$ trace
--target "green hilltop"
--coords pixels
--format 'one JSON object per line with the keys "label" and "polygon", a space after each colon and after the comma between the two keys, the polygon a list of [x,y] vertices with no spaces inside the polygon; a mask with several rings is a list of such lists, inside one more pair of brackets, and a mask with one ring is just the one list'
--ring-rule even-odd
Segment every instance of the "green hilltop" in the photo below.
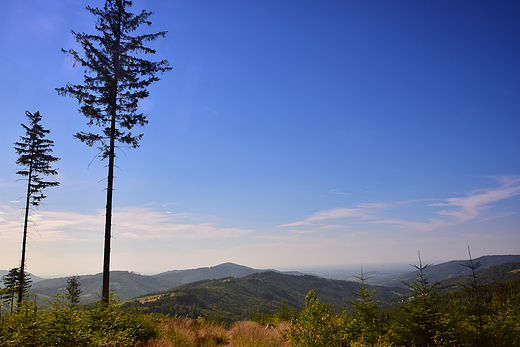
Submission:
{"label": "green hilltop", "polygon": [[[349,300],[355,300],[356,296],[352,292],[357,291],[360,283],[349,281],[325,279],[310,275],[290,275],[272,271],[255,273],[239,278],[230,277],[221,279],[205,280],[182,285],[167,291],[141,297],[125,303],[125,307],[134,306],[149,312],[156,312],[171,315],[187,316],[194,318],[201,316],[211,319],[230,321],[249,319],[262,315],[268,315],[281,310],[300,310],[304,305],[304,297],[309,288],[314,288],[323,300],[339,309],[350,306]],[[384,302],[389,301],[400,295],[407,293],[406,289],[394,287],[368,286],[368,290],[377,290],[373,299]]]}

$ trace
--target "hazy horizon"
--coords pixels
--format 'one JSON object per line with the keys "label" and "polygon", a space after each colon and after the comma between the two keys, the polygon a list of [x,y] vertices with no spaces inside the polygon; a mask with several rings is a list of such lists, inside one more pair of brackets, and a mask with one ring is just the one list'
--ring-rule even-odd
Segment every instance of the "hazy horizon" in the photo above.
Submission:
{"label": "hazy horizon", "polygon": [[[227,262],[213,265],[191,268],[177,269],[173,268],[165,271],[141,273],[130,269],[113,269],[110,271],[118,271],[131,272],[147,276],[151,276],[170,271],[176,271],[193,270],[205,268],[209,268],[228,263],[249,267],[258,270],[274,270],[282,272],[299,272],[318,275],[329,278],[326,274],[330,276],[334,273],[349,273],[353,276],[359,276],[362,268],[365,275],[374,272],[388,273],[395,272],[410,272],[414,271],[413,264],[418,265],[418,260],[414,262],[380,263],[354,264],[309,265],[307,266],[303,265],[292,267],[284,267],[256,268],[243,264],[239,264],[231,262]],[[43,279],[63,278],[73,276],[90,276],[102,274],[102,271],[94,273],[73,273],[53,274],[51,273],[43,275],[30,272],[33,275]],[[469,259],[450,259],[448,260],[443,260],[423,262],[423,264],[436,265],[453,261],[458,261],[465,262]],[[9,271],[8,269],[0,269],[0,277]],[[515,254],[504,254],[482,255],[484,256],[507,255],[520,255],[520,253]],[[474,259],[481,257],[472,257]]]}

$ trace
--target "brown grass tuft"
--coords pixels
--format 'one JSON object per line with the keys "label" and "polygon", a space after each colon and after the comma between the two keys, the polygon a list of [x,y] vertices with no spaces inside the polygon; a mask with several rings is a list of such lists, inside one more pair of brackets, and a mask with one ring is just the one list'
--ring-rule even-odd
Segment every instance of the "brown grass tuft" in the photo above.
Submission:
{"label": "brown grass tuft", "polygon": [[272,327],[267,327],[251,321],[240,321],[242,322],[237,322],[232,325],[229,331],[230,340],[229,347],[247,347],[251,346],[258,347],[283,347],[287,345],[279,331],[279,327],[276,326]]}
{"label": "brown grass tuft", "polygon": [[288,347],[282,335],[284,331],[289,329],[289,323],[281,323],[273,327],[267,328],[257,323],[249,321],[243,321],[234,323],[228,331],[221,326],[206,322],[187,318],[165,318],[161,324],[161,337],[147,342],[143,347],[216,347],[220,346],[239,347]]}

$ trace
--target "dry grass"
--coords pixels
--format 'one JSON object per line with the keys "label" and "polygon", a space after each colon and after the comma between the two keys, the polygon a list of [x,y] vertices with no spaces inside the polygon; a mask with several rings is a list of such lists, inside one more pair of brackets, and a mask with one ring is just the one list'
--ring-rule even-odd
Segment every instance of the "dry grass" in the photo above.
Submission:
{"label": "dry grass", "polygon": [[228,346],[233,347],[245,346],[266,347],[284,347],[289,345],[284,340],[279,330],[285,327],[275,326],[271,328],[267,328],[255,322],[247,321],[243,321],[241,322],[237,322],[232,325],[229,331],[229,342]]}
{"label": "dry grass", "polygon": [[161,329],[162,333],[160,338],[149,341],[144,347],[215,347],[219,346],[238,347],[287,347],[288,345],[282,336],[283,332],[289,329],[289,323],[282,323],[278,326],[267,328],[257,323],[249,321],[236,322],[228,330],[220,326],[205,322],[187,318],[165,318],[161,324]]}

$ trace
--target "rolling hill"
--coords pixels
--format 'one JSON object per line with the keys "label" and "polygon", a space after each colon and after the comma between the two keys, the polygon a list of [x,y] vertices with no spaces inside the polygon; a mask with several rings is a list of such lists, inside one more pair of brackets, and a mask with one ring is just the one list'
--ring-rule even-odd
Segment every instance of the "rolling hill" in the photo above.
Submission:
{"label": "rolling hill", "polygon": [[211,267],[206,267],[187,270],[174,270],[161,273],[151,276],[153,277],[163,279],[180,284],[184,284],[197,281],[209,279],[215,279],[227,277],[234,277],[238,278],[258,272],[265,271],[267,270],[262,270],[254,269],[249,267],[228,262]]}
{"label": "rolling hill", "polygon": [[[259,272],[240,278],[228,278],[199,281],[179,286],[169,290],[140,297],[126,302],[124,307],[136,307],[148,312],[156,312],[174,316],[187,316],[193,318],[200,316],[211,319],[227,322],[254,318],[256,316],[267,315],[282,311],[299,310],[304,306],[304,297],[309,288],[314,288],[319,295],[321,301],[332,305],[338,310],[343,307],[350,307],[350,302],[359,299],[352,293],[359,290],[360,283],[350,281],[325,279],[310,275],[292,275],[275,272]],[[485,286],[511,281],[512,286],[520,280],[520,262],[518,263],[506,263],[486,268],[477,272],[478,285]],[[371,298],[379,302],[382,309],[395,307],[406,301],[410,293],[407,288],[397,287],[386,287],[369,285],[366,290],[370,291],[377,290]],[[439,294],[445,294],[451,292],[461,292],[472,283],[472,275],[462,275],[445,280],[437,288]]]}
{"label": "rolling hill", "polygon": [[[152,276],[148,276],[126,271],[112,271],[110,274],[110,288],[117,290],[115,295],[123,301],[152,292],[162,291],[176,287],[180,285],[200,280],[221,278],[226,277],[242,277],[256,272],[265,271],[231,263],[225,263],[216,266],[185,270],[176,270],[165,272]],[[67,281],[67,276],[62,278],[48,279],[33,283],[31,290],[31,295],[36,295],[39,303],[43,303],[46,300],[50,300],[55,293],[64,293]],[[84,304],[96,301],[100,297],[102,282],[102,273],[94,275],[79,276],[82,290],[81,301]]]}
{"label": "rolling hill", "polygon": [[[470,269],[461,265],[468,263],[470,260],[455,260],[430,266],[423,271],[431,282],[442,281],[459,276],[468,275],[472,272]],[[520,262],[520,255],[488,255],[473,259],[474,263],[480,262],[481,266],[478,270],[483,270],[500,264],[516,262]],[[369,282],[380,285],[405,287],[403,281],[409,282],[415,280],[417,271],[410,271],[410,272],[396,276],[384,279],[380,279],[375,283],[371,281]]]}
{"label": "rolling hill", "polygon": [[[202,280],[230,277],[239,278],[257,273],[268,271],[255,269],[246,266],[229,263],[225,263],[216,266],[185,270],[176,270],[164,272],[151,276],[147,276],[125,271],[111,271],[111,288],[117,289],[116,295],[124,301],[148,293],[164,291],[185,284]],[[459,260],[430,266],[425,272],[431,281],[446,280],[460,275],[469,274],[469,269],[459,265],[468,262],[463,260]],[[51,298],[53,293],[63,292],[67,278],[43,279],[33,276],[34,281],[30,292],[37,295],[40,303]],[[89,303],[98,299],[101,291],[102,278],[101,274],[94,275],[80,276],[83,292],[81,297],[82,303]],[[402,280],[410,281],[415,279],[416,271],[402,274],[393,273],[388,276],[381,276],[370,279],[367,283],[374,285],[394,286],[404,288]],[[520,255],[497,255],[480,257],[473,261],[479,261],[483,264],[479,270],[483,270],[493,265],[516,261],[520,261]],[[366,278],[372,275],[367,273]],[[291,273],[297,275],[302,273]]]}
{"label": "rolling hill", "polygon": [[[124,271],[112,271],[110,274],[110,288],[116,290],[115,296],[120,297],[123,301],[137,296],[156,291],[164,290],[170,288],[180,285],[181,283],[169,281],[164,279],[141,275],[135,273]],[[31,290],[31,295],[36,294],[39,303],[46,300],[50,300],[55,293],[64,293],[68,277],[50,279],[41,281],[33,284]],[[80,299],[83,304],[93,302],[99,299],[101,293],[102,279],[102,273],[94,275],[79,276],[82,292]]]}
{"label": "rolling hill", "polygon": [[[285,309],[301,309],[304,305],[305,294],[311,286],[315,289],[323,301],[332,304],[337,310],[350,305],[349,301],[358,298],[351,292],[358,290],[360,284],[356,282],[326,279],[308,275],[292,275],[270,271],[256,273],[240,278],[228,278],[199,281],[179,286],[170,290],[141,297],[128,302],[125,306],[135,306],[147,311],[196,318],[200,315],[212,319],[217,318],[224,321],[233,321],[239,319],[251,319],[256,315],[265,315],[273,313],[284,305]],[[368,286],[369,290],[377,290],[373,298],[382,302],[389,301],[398,296],[407,293],[408,289],[398,288]]]}
{"label": "rolling hill", "polygon": [[[500,282],[506,282],[520,280],[520,262],[513,262],[511,263],[505,263],[489,267],[481,270],[477,270],[476,273],[477,285],[482,286],[488,286]],[[464,288],[469,288],[473,282],[472,274],[454,277],[442,281],[437,287],[438,291],[442,294],[463,289]]]}

